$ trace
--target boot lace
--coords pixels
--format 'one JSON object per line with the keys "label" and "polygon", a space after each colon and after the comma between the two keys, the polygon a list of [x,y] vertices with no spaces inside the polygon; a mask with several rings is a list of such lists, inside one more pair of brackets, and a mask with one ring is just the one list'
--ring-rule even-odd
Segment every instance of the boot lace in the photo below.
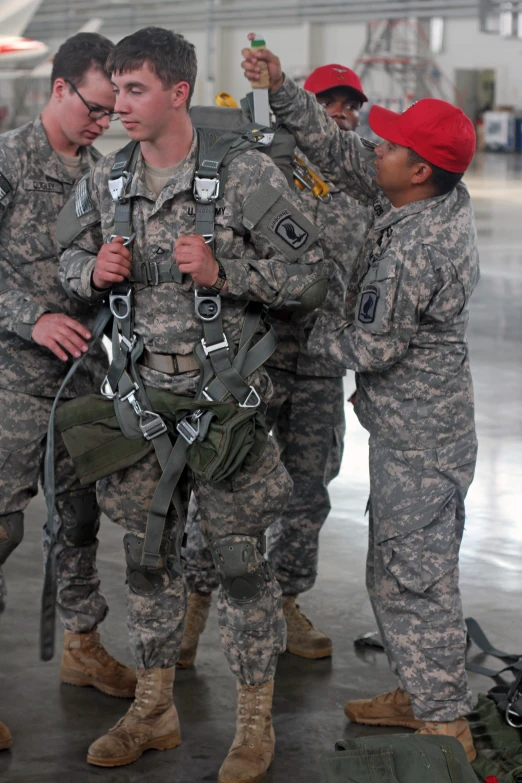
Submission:
{"label": "boot lace", "polygon": [[250,692],[243,690],[239,694],[237,729],[238,733],[237,740],[237,744],[248,744],[250,748],[254,748],[253,736],[261,727],[260,721],[262,717],[262,704],[263,698],[262,694]]}
{"label": "boot lace", "polygon": [[142,717],[142,712],[146,712],[150,709],[148,706],[152,700],[147,697],[152,696],[153,692],[154,680],[152,674],[150,674],[143,678],[138,679],[138,682],[134,701],[127,712],[117,724],[119,726],[125,726],[125,722],[129,719]]}

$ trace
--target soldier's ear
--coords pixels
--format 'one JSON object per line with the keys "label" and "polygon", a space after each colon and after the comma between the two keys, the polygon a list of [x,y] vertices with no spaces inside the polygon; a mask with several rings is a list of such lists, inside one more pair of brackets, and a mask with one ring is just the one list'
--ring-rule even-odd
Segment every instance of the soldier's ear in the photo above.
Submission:
{"label": "soldier's ear", "polygon": [[415,163],[412,169],[412,176],[411,180],[412,184],[419,185],[423,185],[428,182],[432,175],[432,168],[429,163],[423,161]]}
{"label": "soldier's ear", "polygon": [[68,89],[68,86],[64,79],[59,76],[54,82],[52,86],[51,94],[60,102],[62,101]]}
{"label": "soldier's ear", "polygon": [[172,97],[172,106],[175,108],[180,108],[185,104],[186,106],[189,97],[190,89],[188,82],[184,81],[180,81],[172,87],[171,91]]}

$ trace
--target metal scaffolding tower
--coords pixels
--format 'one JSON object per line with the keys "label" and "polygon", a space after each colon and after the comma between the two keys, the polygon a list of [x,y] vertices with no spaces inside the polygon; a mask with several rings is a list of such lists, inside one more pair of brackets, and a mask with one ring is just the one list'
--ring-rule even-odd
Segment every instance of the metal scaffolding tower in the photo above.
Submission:
{"label": "metal scaffolding tower", "polygon": [[456,101],[455,87],[436,62],[430,50],[429,21],[408,18],[370,22],[367,26],[367,37],[363,49],[356,60],[356,69],[367,91],[372,92],[372,98],[382,104],[391,104],[402,110],[415,101],[425,97],[435,97],[454,102]]}

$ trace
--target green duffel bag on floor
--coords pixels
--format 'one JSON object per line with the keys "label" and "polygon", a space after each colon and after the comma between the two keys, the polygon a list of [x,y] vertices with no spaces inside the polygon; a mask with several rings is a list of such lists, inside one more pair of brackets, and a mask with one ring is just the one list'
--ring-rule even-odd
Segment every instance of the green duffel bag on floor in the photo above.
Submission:
{"label": "green duffel bag on floor", "polygon": [[468,762],[463,746],[456,738],[430,735],[399,734],[385,736],[381,735],[364,737],[354,740],[343,740],[336,743],[335,752],[323,755],[321,761],[325,783],[477,783],[478,778]]}

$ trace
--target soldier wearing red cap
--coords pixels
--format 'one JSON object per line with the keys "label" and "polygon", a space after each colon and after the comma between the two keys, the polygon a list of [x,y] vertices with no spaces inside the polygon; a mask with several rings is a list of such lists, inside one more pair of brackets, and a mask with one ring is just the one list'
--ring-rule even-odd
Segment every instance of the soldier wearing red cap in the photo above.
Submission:
{"label": "soldier wearing red cap", "polygon": [[255,80],[259,72],[258,60],[267,59],[271,78],[271,105],[277,117],[295,134],[298,145],[333,183],[365,204],[373,204],[376,218],[349,280],[345,317],[340,319],[336,307],[323,307],[309,342],[310,349],[328,355],[357,372],[356,414],[370,434],[370,530],[367,578],[369,594],[392,668],[400,683],[397,691],[370,699],[348,702],[344,710],[349,718],[359,723],[410,727],[427,734],[445,734],[459,737],[471,761],[476,753],[466,719],[473,703],[464,667],[466,640],[458,582],[458,560],[464,525],[464,498],[473,478],[477,450],[472,385],[466,336],[470,298],[479,276],[476,230],[469,193],[461,180],[476,151],[473,125],[460,109],[443,101],[423,98],[401,115],[373,106],[369,116],[371,129],[384,140],[378,145],[360,140],[354,133],[341,131],[309,95],[282,74],[279,60],[268,51],[254,56],[244,49],[246,78]]}
{"label": "soldier wearing red cap", "polygon": [[[289,311],[271,311],[271,321],[279,345],[266,364],[274,390],[266,415],[267,424],[276,438],[284,463],[294,482],[292,498],[282,514],[270,529],[268,559],[283,592],[283,608],[287,625],[287,650],[294,654],[309,659],[319,659],[332,655],[332,640],[303,614],[296,598],[313,587],[317,578],[319,534],[331,508],[328,485],[338,474],[341,466],[345,428],[343,396],[343,367],[327,356],[310,355],[306,340],[316,318],[315,314],[302,318]],[[310,189],[303,189],[301,196],[315,222],[322,227],[324,244],[329,257],[335,260],[339,274],[332,279],[332,295],[340,304],[340,315],[346,290],[347,276],[353,265],[372,221],[373,211],[331,184],[328,198],[315,198]],[[211,602],[211,594],[219,585],[211,553],[205,542],[193,497],[188,517],[187,544],[184,551],[186,580],[190,591],[186,626],[178,666],[184,668],[194,665],[200,635],[204,629]],[[312,93],[341,129],[355,130],[359,121],[358,114],[363,102],[367,100],[358,77],[351,69],[333,64],[316,68],[305,82],[305,89]],[[300,150],[295,150],[299,158],[304,157]],[[320,178],[324,179],[320,171],[314,170]]]}

